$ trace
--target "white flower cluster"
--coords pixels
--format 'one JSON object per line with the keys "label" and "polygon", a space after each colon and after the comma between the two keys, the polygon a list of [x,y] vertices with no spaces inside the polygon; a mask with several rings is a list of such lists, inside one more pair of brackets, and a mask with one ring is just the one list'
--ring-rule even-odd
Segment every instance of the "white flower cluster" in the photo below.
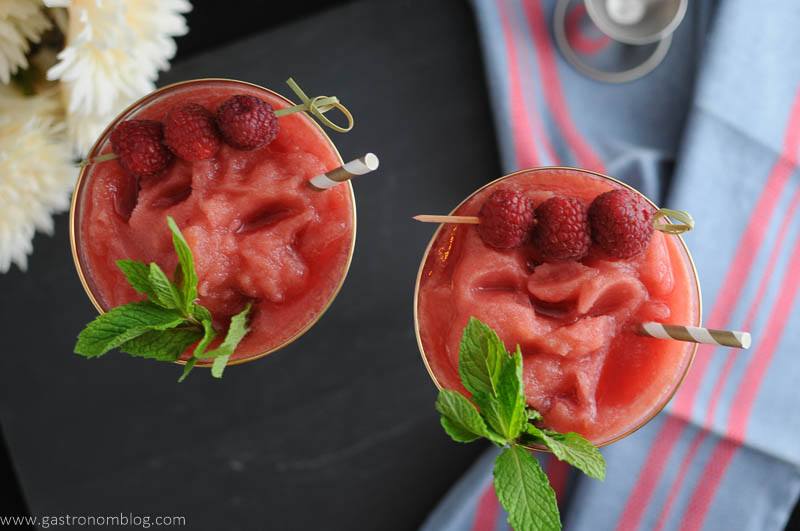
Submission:
{"label": "white flower cluster", "polygon": [[[84,156],[101,132],[119,111],[153,89],[159,71],[167,69],[177,47],[173,38],[188,32],[183,14],[191,10],[189,0],[0,0],[0,273],[6,272],[14,264],[25,270],[35,231],[52,232],[52,215],[66,210],[77,173],[75,158]],[[33,70],[46,71],[46,79],[33,77],[26,89],[36,95],[26,95],[12,80],[13,74],[30,66]],[[65,38],[65,47],[57,53],[46,45],[53,39],[46,39],[34,55],[32,48],[49,28],[59,29]]]}

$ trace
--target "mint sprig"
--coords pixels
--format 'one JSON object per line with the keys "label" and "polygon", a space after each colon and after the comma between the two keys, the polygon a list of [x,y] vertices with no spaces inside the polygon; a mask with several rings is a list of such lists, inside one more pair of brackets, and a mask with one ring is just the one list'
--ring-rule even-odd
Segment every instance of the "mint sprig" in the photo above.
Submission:
{"label": "mint sprig", "polygon": [[468,443],[483,437],[504,448],[496,459],[493,472],[495,490],[499,500],[508,513],[510,525],[517,531],[562,529],[555,494],[542,468],[524,446],[537,443],[549,448],[558,459],[569,463],[593,478],[604,480],[606,466],[605,461],[597,448],[579,434],[572,432],[564,434],[535,425],[542,421],[542,414],[526,405],[522,372],[523,360],[519,345],[513,354],[509,353],[497,334],[489,326],[472,317],[463,332],[459,354],[459,374],[463,385],[472,395],[472,402],[457,391],[444,389],[440,391],[436,404],[442,427],[455,442]]}
{"label": "mint sprig", "polygon": [[75,348],[76,353],[88,358],[99,357],[116,348],[132,356],[168,362],[176,362],[184,351],[196,342],[192,356],[187,362],[178,381],[183,381],[199,360],[212,360],[212,377],[221,378],[225,367],[234,351],[248,331],[248,316],[251,309],[250,305],[232,318],[227,334],[219,346],[211,351],[207,350],[217,336],[210,311],[196,302],[198,279],[191,250],[173,218],[168,216],[167,221],[179,263],[172,281],[156,263],[147,264],[132,260],[118,260],[117,264],[131,286],[138,292],[147,296],[147,300],[131,303],[114,308],[89,323],[79,335]]}

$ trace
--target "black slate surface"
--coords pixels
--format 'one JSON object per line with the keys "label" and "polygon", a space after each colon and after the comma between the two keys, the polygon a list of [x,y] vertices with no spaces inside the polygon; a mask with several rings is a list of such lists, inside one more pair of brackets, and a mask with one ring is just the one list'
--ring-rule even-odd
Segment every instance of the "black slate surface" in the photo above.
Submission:
{"label": "black slate surface", "polygon": [[471,191],[499,173],[478,45],[469,7],[457,0],[385,1],[352,3],[177,64],[161,83],[200,77],[229,77],[255,82],[290,94],[282,81],[291,74],[311,93],[336,94],[349,106],[358,121],[353,133],[333,136],[345,159],[372,150],[381,157],[381,170],[356,182],[359,225],[355,258],[343,291],[323,319],[307,334],[288,348],[259,361],[229,369],[221,382],[198,370],[182,385],[175,384],[179,368],[115,355],[89,362],[71,354],[76,334],[95,314],[73,271],[65,216],[58,217],[55,237],[37,237],[28,273],[13,271],[0,277],[0,314],[5,340],[0,369],[6,378],[0,389],[0,420],[31,514],[104,514],[125,513],[186,515],[191,529],[414,529],[484,447],[452,444],[442,432],[433,409],[435,390],[420,360],[412,328],[412,290],[420,257],[434,227],[409,220],[417,212],[446,212]]}

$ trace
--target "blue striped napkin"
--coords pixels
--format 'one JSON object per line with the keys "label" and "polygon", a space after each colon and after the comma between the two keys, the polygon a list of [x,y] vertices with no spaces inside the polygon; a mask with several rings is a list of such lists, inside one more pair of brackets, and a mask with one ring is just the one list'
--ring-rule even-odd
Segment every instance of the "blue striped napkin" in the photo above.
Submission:
{"label": "blue striped napkin", "polygon": [[[729,0],[692,2],[664,63],[643,79],[623,85],[600,84],[577,73],[558,53],[551,33],[553,0],[473,0],[482,42],[504,168],[509,170],[540,165],[564,164],[598,170],[627,181],[652,198],[695,214],[697,226],[686,238],[694,256],[703,288],[705,326],[751,330],[754,344],[748,352],[701,346],[689,376],[665,412],[629,438],[602,450],[608,462],[608,479],[603,483],[580,477],[550,457],[542,458],[560,499],[566,530],[781,530],[800,494],[800,176],[797,166],[800,149],[800,4],[794,0]],[[424,530],[506,529],[505,517],[491,487],[492,450],[473,466],[424,523]],[[589,24],[579,1],[568,15],[571,42],[584,53],[603,53],[611,44]]]}

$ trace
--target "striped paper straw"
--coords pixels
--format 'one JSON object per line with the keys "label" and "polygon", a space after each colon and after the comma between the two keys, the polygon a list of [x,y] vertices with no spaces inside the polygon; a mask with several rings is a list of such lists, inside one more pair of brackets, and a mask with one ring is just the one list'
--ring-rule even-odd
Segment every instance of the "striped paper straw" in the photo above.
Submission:
{"label": "striped paper straw", "polygon": [[377,169],[379,165],[379,159],[374,153],[367,153],[366,155],[348,162],[342,166],[334,169],[326,173],[315,176],[309,181],[312,186],[317,189],[322,190],[328,189],[350,179],[355,176],[369,173]]}
{"label": "striped paper straw", "polygon": [[664,324],[652,322],[640,323],[638,332],[643,335],[663,339],[671,339],[705,344],[718,345],[746,349],[751,346],[751,336],[748,332],[719,330],[699,327]]}

